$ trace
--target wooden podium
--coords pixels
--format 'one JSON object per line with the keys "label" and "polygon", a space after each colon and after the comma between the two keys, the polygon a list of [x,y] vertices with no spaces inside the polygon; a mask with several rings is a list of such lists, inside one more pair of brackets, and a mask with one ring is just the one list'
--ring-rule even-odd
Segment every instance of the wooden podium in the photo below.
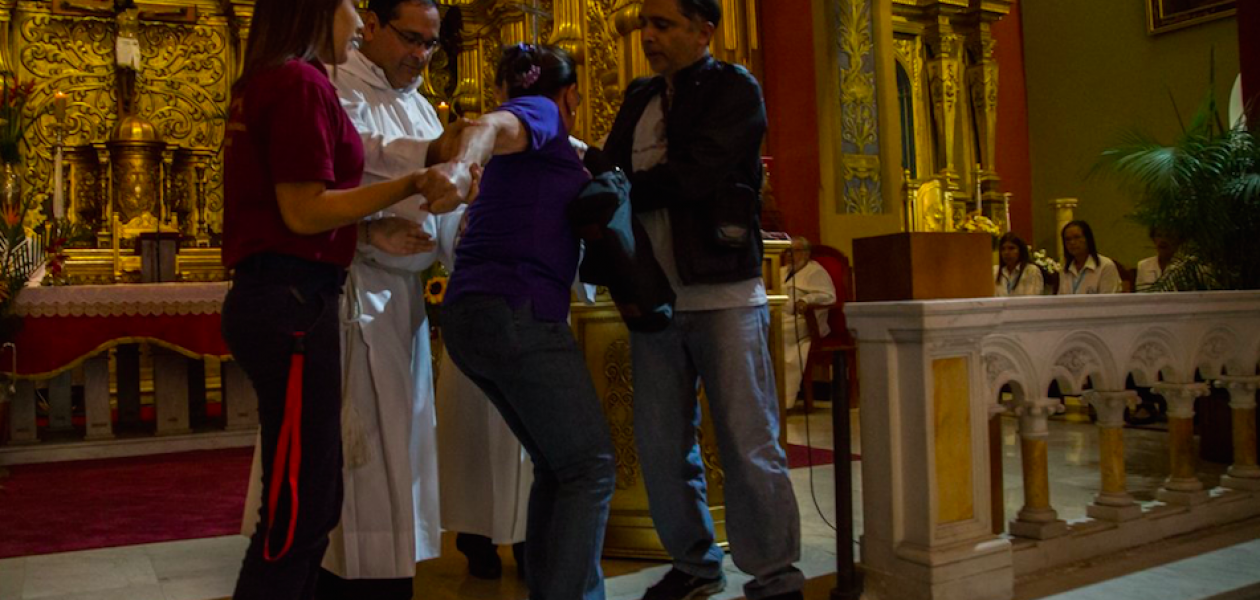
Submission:
{"label": "wooden podium", "polygon": [[990,297],[994,292],[991,236],[979,233],[904,232],[895,234],[856,239],[853,243],[856,300],[860,302]]}

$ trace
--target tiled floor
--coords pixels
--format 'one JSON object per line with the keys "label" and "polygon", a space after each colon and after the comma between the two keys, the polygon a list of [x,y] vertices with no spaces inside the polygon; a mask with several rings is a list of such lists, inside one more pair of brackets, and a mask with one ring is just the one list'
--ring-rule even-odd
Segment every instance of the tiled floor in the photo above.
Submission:
{"label": "tiled floor", "polygon": [[[226,537],[0,560],[0,600],[212,600],[230,595],[245,543],[242,537]],[[1030,586],[1020,598],[1047,597],[1057,600],[1133,599],[1148,600],[1207,598],[1260,582],[1260,525],[1253,532],[1239,531],[1237,544],[1221,549],[1220,542],[1193,551],[1199,555],[1188,558],[1171,556],[1163,566],[1154,566],[1149,557],[1110,575],[1112,579],[1095,583],[1088,578],[1066,577]],[[825,598],[831,585],[825,576],[835,571],[835,534],[821,515],[834,522],[833,469],[827,466],[792,471],[802,518],[802,570],[813,580],[807,591],[810,598]],[[1084,506],[1092,500],[1098,486],[1097,440],[1093,425],[1054,422],[1050,440],[1052,500],[1061,517],[1070,520],[1084,518]],[[470,599],[517,600],[527,597],[522,584],[515,578],[509,552],[504,551],[505,577],[498,581],[486,582],[466,577],[463,561],[448,538],[444,557],[420,564],[416,584],[417,598],[425,600]],[[1162,431],[1126,430],[1125,437],[1130,490],[1139,500],[1150,501],[1167,468],[1167,452]],[[605,560],[609,600],[634,600],[669,568],[662,563]],[[1003,463],[1007,518],[1016,513],[1022,504],[1018,442],[1014,420],[1003,420]],[[808,438],[815,447],[833,447],[830,414],[824,409],[809,415]],[[741,584],[747,579],[727,559],[728,587],[716,600],[742,597]],[[806,444],[805,416],[797,414],[789,418],[789,442]],[[860,462],[856,462],[855,473],[856,540],[861,528]],[[1218,465],[1203,465],[1209,485],[1223,469]],[[1260,590],[1253,589],[1220,598],[1260,598]],[[1070,592],[1052,595],[1069,586],[1085,586]],[[856,441],[852,452],[861,454]]]}

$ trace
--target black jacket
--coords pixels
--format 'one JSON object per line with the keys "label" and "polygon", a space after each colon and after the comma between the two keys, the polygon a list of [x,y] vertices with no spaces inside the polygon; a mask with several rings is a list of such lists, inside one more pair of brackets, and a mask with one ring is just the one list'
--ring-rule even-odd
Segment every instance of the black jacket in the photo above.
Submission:
{"label": "black jacket", "polygon": [[652,98],[665,93],[666,83],[662,76],[636,80],[630,84],[605,146],[613,161],[630,176],[632,206],[636,213],[663,208],[670,210],[676,264],[683,284],[730,283],[760,276],[763,248],[760,231],[762,165],[759,151],[766,127],[766,118],[760,86],[745,68],[707,57],[675,74],[675,92],[666,114],[667,161],[643,172],[633,173],[631,159],[635,126]]}

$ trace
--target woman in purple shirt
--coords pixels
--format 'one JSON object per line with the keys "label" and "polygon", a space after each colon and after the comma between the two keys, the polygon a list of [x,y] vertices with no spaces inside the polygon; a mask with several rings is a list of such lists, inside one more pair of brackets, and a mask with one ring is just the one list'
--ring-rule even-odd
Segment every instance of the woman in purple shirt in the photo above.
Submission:
{"label": "woman in purple shirt", "polygon": [[464,128],[454,159],[486,164],[480,183],[480,194],[467,210],[467,228],[456,252],[456,265],[444,306],[443,318],[447,348],[458,367],[484,390],[529,453],[536,468],[529,506],[525,547],[525,575],[532,597],[600,599],[605,596],[599,560],[615,476],[615,460],[607,425],[584,359],[567,324],[571,286],[578,265],[579,245],[565,212],[590,177],[568,139],[580,101],[573,59],[560,48],[519,45],[505,48],[494,80],[504,103]]}

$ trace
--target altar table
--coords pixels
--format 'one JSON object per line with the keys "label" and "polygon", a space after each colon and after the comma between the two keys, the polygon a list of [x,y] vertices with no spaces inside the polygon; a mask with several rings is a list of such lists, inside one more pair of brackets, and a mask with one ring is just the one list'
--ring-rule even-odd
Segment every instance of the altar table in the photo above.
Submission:
{"label": "altar table", "polygon": [[[70,370],[83,365],[87,439],[113,438],[110,406],[108,350],[117,346],[145,342],[154,348],[154,380],[158,435],[189,433],[188,362],[185,358],[202,359],[210,356],[222,360],[228,429],[256,427],[256,399],[251,386],[234,362],[220,332],[222,302],[230,283],[194,283],[89,285],[29,288],[20,292],[14,311],[24,322],[12,345],[6,344],[0,352],[0,370],[16,381],[10,412],[10,443],[33,443],[38,441],[35,420],[35,380],[50,380],[50,429],[70,429]],[[123,385],[118,385],[121,399]]]}

